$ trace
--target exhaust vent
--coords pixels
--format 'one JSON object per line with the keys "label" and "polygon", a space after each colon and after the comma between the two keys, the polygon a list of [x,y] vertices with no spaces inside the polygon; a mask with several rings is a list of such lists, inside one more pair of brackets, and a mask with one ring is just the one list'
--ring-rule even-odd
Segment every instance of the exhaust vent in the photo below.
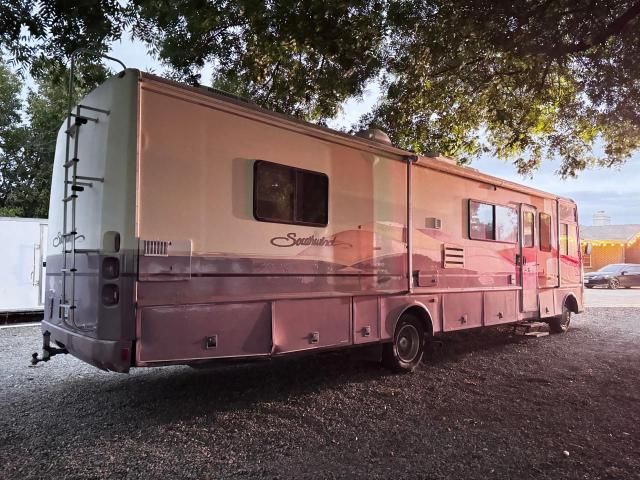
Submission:
{"label": "exhaust vent", "polygon": [[356,133],[356,136],[370,140],[386,144],[391,146],[391,141],[389,137],[386,133],[379,129],[372,128],[370,129],[362,130]]}
{"label": "exhaust vent", "polygon": [[149,240],[143,240],[143,252],[144,256],[168,256],[169,241]]}
{"label": "exhaust vent", "polygon": [[443,244],[443,268],[464,268],[464,248],[456,245],[448,244]]}

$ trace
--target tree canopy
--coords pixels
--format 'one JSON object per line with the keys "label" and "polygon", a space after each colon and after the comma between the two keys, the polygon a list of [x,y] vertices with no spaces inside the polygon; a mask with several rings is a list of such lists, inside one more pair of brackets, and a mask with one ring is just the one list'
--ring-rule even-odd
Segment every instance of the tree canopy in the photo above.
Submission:
{"label": "tree canopy", "polygon": [[[65,66],[56,61],[43,61],[37,67],[41,73],[36,82],[35,88],[28,89],[26,100],[22,101],[20,94],[24,86],[23,81],[5,65],[0,62],[0,147],[0,216],[8,216],[47,217],[52,167],[58,130],[66,117],[68,105],[67,72]],[[101,65],[80,63],[75,95],[79,97],[106,79],[106,72]]]}
{"label": "tree canopy", "polygon": [[[171,0],[103,0],[70,2],[19,0],[0,4],[0,44],[16,64],[41,77],[45,58],[64,60],[79,46],[103,51],[126,32],[144,43],[167,66],[172,77],[190,82],[213,82],[216,86],[251,98],[262,106],[322,123],[336,116],[345,100],[360,96],[371,81],[381,84],[382,97],[379,102],[354,128],[377,126],[386,131],[396,145],[422,153],[436,151],[468,163],[481,154],[490,154],[513,162],[520,173],[532,172],[544,159],[561,158],[559,174],[571,176],[592,165],[618,166],[640,147],[640,1],[636,0],[363,0]],[[215,65],[214,79],[201,79],[198,73],[206,63]]]}

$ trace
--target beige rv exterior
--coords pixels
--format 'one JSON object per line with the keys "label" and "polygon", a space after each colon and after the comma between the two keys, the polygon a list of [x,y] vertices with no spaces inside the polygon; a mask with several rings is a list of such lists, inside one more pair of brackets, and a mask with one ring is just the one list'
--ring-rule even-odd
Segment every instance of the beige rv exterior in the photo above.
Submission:
{"label": "beige rv exterior", "polygon": [[[188,87],[134,70],[124,70],[82,100],[94,117],[67,135],[65,127],[60,132],[53,176],[44,332],[63,349],[101,368],[125,372],[131,367],[272,356],[373,343],[397,344],[409,317],[421,339],[449,331],[536,319],[556,319],[583,309],[576,206],[572,201],[462,168],[440,157],[420,157],[382,142],[351,136],[268,112],[243,101],[198,88]],[[256,213],[256,172],[262,162],[325,177],[327,184],[327,221],[311,224],[262,220]],[[68,143],[77,150],[79,176],[99,178],[68,202],[62,202],[64,179],[62,166],[69,161]],[[472,228],[497,237],[499,228],[512,229],[505,240],[471,238],[472,207],[494,212],[494,218]],[[77,229],[74,248],[61,250],[64,208],[75,208]],[[65,271],[71,255],[76,270]],[[543,220],[545,239],[538,231]]]}

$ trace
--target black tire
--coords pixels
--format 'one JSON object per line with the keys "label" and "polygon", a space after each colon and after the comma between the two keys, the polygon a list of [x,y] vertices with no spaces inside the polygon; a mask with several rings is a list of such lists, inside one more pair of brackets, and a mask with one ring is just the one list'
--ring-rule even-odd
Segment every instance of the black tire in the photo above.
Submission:
{"label": "black tire", "polygon": [[591,289],[595,287],[591,286],[588,286],[586,285],[584,286],[588,289]]}
{"label": "black tire", "polygon": [[608,288],[611,289],[616,289],[620,287],[620,283],[618,279],[616,278],[611,278],[608,283]]}
{"label": "black tire", "polygon": [[569,328],[571,320],[571,311],[566,304],[563,304],[562,315],[555,317],[551,318],[548,323],[549,325],[549,331],[554,334],[565,333]]}
{"label": "black tire", "polygon": [[422,322],[411,314],[403,314],[398,321],[394,334],[393,342],[383,345],[382,359],[383,365],[395,372],[400,373],[412,372],[419,364],[422,359],[425,348],[425,334]]}

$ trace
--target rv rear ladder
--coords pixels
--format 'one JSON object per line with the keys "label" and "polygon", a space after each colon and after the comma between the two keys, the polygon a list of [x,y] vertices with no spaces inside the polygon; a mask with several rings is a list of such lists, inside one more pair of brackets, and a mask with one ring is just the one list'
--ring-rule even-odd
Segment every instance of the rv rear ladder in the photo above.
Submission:
{"label": "rv rear ladder", "polygon": [[[81,126],[91,122],[98,123],[98,118],[88,117],[81,115],[83,109],[102,114],[109,115],[110,111],[79,104],[76,108],[74,113],[69,109],[67,121],[64,171],[63,219],[61,242],[63,257],[63,265],[60,271],[62,275],[62,296],[60,304],[60,312],[65,323],[70,319],[72,326],[76,327],[75,318],[76,301],[75,294],[75,282],[77,270],[76,253],[91,253],[100,251],[93,249],[76,249],[76,241],[78,237],[78,231],[76,225],[76,206],[79,192],[83,192],[85,187],[93,188],[93,182],[104,183],[104,177],[99,177],[78,175],[78,165],[80,161],[78,154],[79,150],[79,142]],[[70,104],[71,100],[73,73],[70,85]],[[72,138],[73,140],[73,148],[72,157],[70,158]],[[70,292],[66,293],[68,284]]]}

